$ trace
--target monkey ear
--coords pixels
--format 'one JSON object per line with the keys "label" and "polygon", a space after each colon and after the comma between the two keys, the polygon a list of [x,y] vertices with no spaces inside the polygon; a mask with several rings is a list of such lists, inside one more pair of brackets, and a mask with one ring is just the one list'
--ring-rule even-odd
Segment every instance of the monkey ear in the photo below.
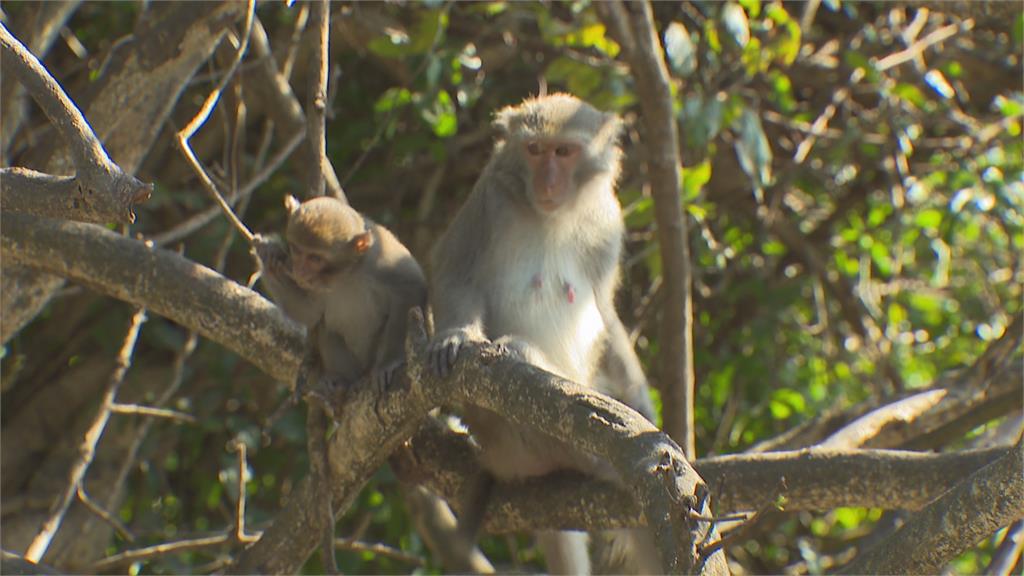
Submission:
{"label": "monkey ear", "polygon": [[513,128],[513,117],[516,113],[513,107],[509,106],[502,109],[496,113],[491,127],[496,131],[496,138],[501,141],[508,140]]}
{"label": "monkey ear", "polygon": [[285,196],[284,203],[285,207],[288,214],[292,214],[296,209],[298,209],[301,203],[296,197],[292,195]]}
{"label": "monkey ear", "polygon": [[363,254],[371,247],[373,238],[370,231],[366,231],[354,237],[351,241],[351,245],[356,254],[360,255]]}

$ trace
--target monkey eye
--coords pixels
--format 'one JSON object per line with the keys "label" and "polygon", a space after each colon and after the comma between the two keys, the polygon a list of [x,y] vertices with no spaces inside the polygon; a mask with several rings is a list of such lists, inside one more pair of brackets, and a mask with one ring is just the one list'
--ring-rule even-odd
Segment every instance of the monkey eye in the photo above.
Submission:
{"label": "monkey eye", "polygon": [[575,147],[568,145],[559,145],[555,150],[556,155],[560,157],[567,157],[571,155],[576,151]]}
{"label": "monkey eye", "polygon": [[538,156],[542,153],[540,144],[536,142],[529,142],[526,146],[528,153],[532,156]]}

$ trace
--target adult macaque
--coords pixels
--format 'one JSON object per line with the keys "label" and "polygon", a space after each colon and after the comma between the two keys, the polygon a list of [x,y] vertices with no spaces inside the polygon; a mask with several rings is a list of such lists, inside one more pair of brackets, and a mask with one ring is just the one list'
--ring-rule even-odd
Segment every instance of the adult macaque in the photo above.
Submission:
{"label": "adult macaque", "polygon": [[[442,376],[449,374],[463,344],[490,339],[506,345],[525,360],[580,384],[594,386],[596,371],[605,349],[610,381],[616,371],[646,384],[613,305],[624,227],[614,188],[620,169],[619,119],[566,94],[536,98],[499,111],[494,122],[501,138],[472,193],[432,252],[432,288],[436,335],[429,349],[430,366]],[[464,419],[480,445],[483,468],[502,480],[539,476],[561,469],[573,469],[620,482],[610,466],[534,430],[521,428],[479,407],[466,406]],[[544,532],[537,535],[551,573],[587,573],[590,569],[585,533],[576,532]],[[629,556],[622,569],[640,572],[662,571],[648,530],[617,531],[619,544],[611,547]],[[469,518],[475,522],[480,502],[468,502]],[[632,390],[607,390],[623,399]]]}
{"label": "adult macaque", "polygon": [[426,308],[426,283],[421,269],[409,252],[388,230],[366,218],[344,203],[332,197],[318,197],[302,203],[290,195],[285,202],[288,215],[284,245],[280,240],[258,237],[255,248],[263,266],[263,279],[272,297],[286,313],[309,329],[308,336],[320,363],[318,375],[336,388],[348,386],[369,374],[379,383],[388,384],[396,367],[403,360],[408,310],[415,306]]}

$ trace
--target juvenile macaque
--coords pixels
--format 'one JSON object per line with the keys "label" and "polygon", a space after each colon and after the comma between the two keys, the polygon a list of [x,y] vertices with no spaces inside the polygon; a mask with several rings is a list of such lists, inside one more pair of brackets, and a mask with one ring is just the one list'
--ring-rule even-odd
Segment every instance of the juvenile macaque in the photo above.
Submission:
{"label": "juvenile macaque", "polygon": [[[499,111],[494,122],[501,138],[472,193],[432,252],[432,295],[437,332],[428,352],[432,368],[441,375],[448,375],[464,343],[491,340],[503,343],[525,360],[583,385],[596,386],[595,376],[604,351],[609,383],[619,374],[645,388],[646,381],[613,305],[624,227],[614,187],[620,168],[619,119],[566,94],[537,98]],[[573,469],[620,482],[610,466],[534,430],[518,427],[479,407],[467,406],[463,417],[481,446],[481,465],[498,479],[506,480],[543,475],[561,469]],[[590,570],[585,534],[577,532],[546,532],[537,535],[551,573],[584,573]],[[623,569],[657,573],[662,569],[650,538],[642,551],[629,541],[615,547],[634,557]],[[635,387],[605,390],[623,399],[635,394]],[[635,540],[649,531],[621,531],[622,539]],[[470,502],[469,517],[476,522],[478,502]],[[640,408],[650,415],[649,400]]]}
{"label": "juvenile macaque", "polygon": [[415,306],[426,308],[426,283],[420,267],[408,251],[388,230],[366,218],[344,203],[332,197],[318,197],[302,203],[289,195],[285,203],[288,214],[284,245],[280,240],[259,238],[255,248],[263,267],[263,279],[273,299],[289,316],[308,327],[310,341],[320,361],[319,376],[335,387],[348,387],[369,373],[377,382],[388,383],[396,367],[403,359],[408,310]]}

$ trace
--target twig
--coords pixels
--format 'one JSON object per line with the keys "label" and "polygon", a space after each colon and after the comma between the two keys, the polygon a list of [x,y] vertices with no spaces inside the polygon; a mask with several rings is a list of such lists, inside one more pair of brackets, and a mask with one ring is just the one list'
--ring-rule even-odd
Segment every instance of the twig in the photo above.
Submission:
{"label": "twig", "polygon": [[295,25],[293,29],[288,48],[287,54],[281,67],[281,74],[286,80],[290,80],[302,35],[307,25],[309,13],[309,3],[302,3],[296,18]]}
{"label": "twig", "polygon": [[317,169],[308,171],[309,177],[309,193],[311,197],[324,196],[327,158],[326,153],[326,114],[328,85],[330,24],[330,12],[327,0],[316,0],[312,6],[312,20],[317,36],[317,45],[311,66],[315,73],[311,74],[309,99],[307,109],[307,120],[308,124],[307,135],[309,139],[312,164]]}
{"label": "twig", "polygon": [[[288,159],[305,137],[305,130],[300,130],[293,135],[286,145],[282,148],[267,162],[262,164],[263,168],[254,175],[250,179],[240,190],[237,196],[231,199],[231,203],[237,203],[248,197],[260,186]],[[213,220],[223,209],[219,206],[214,206],[195,215],[171,229],[154,236],[152,239],[155,245],[163,247],[187,237]]]}
{"label": "twig", "polygon": [[233,226],[251,243],[254,236],[238,218],[234,213],[203,166],[190,147],[189,140],[207,120],[225,87],[233,76],[247,49],[254,16],[254,0],[248,0],[244,28],[239,47],[231,64],[214,90],[207,97],[196,116],[176,136],[176,141],[183,154],[196,173],[204,187],[218,205]]}
{"label": "twig", "polygon": [[[725,536],[721,536],[718,540],[699,546],[699,552],[702,563],[718,550],[722,550],[727,546],[745,538],[764,515],[779,508],[778,502],[783,498],[787,489],[785,477],[780,479],[780,485],[777,491],[777,498],[761,507],[740,526]],[[728,521],[726,517],[716,518],[716,522]]]}
{"label": "twig", "polygon": [[93,564],[91,568],[93,573],[105,573],[116,567],[136,562],[144,561],[168,555],[209,548],[225,544],[231,541],[235,535],[227,533],[223,533],[212,536],[169,542],[138,549],[130,550],[107,557]]}
{"label": "twig", "polygon": [[338,549],[349,550],[363,552],[371,552],[378,555],[384,556],[419,567],[425,566],[426,562],[424,558],[378,543],[370,543],[348,538],[336,538],[333,545]]}
{"label": "twig", "polygon": [[902,51],[891,54],[877,61],[874,67],[879,73],[914,59],[932,46],[954,36],[959,31],[968,31],[973,28],[974,21],[969,19],[960,24],[950,24],[934,31]]}
{"label": "twig", "polygon": [[798,166],[806,160],[819,135],[824,134],[829,122],[837,110],[840,103],[848,99],[850,92],[850,87],[865,77],[864,68],[856,68],[850,75],[846,85],[836,91],[833,95],[831,101],[811,125],[809,135],[798,146],[793,158],[794,164]]}
{"label": "twig", "polygon": [[109,525],[125,540],[131,543],[135,542],[135,538],[125,525],[118,519],[109,512],[101,507],[99,503],[95,502],[85,491],[83,486],[79,483],[76,494],[80,502],[88,509]]}
{"label": "twig", "polygon": [[240,439],[235,439],[230,445],[229,450],[237,453],[238,475],[237,485],[238,495],[238,499],[236,504],[235,527],[235,531],[234,536],[237,541],[243,543],[249,543],[257,540],[258,536],[246,535],[245,524],[246,496],[246,476],[248,472],[247,455],[247,447],[244,441]]}
{"label": "twig", "polygon": [[33,562],[38,562],[45,553],[60,526],[73,498],[77,491],[94,457],[96,446],[108,421],[117,393],[131,364],[131,360],[139,332],[146,319],[145,308],[139,308],[134,315],[117,358],[117,366],[105,392],[98,413],[86,433],[83,441],[79,448],[79,457],[72,465],[69,481],[55,508],[29,546],[24,557]]}
{"label": "twig", "polygon": [[198,419],[191,415],[186,413],[174,410],[131,404],[115,403],[111,405],[111,412],[121,414],[128,414],[141,415],[167,419],[194,424],[198,424]]}
{"label": "twig", "polygon": [[1019,520],[1007,527],[1002,543],[998,547],[993,553],[991,561],[984,573],[989,576],[1008,576],[1013,573],[1013,569],[1018,563],[1024,550],[1024,520]]}

